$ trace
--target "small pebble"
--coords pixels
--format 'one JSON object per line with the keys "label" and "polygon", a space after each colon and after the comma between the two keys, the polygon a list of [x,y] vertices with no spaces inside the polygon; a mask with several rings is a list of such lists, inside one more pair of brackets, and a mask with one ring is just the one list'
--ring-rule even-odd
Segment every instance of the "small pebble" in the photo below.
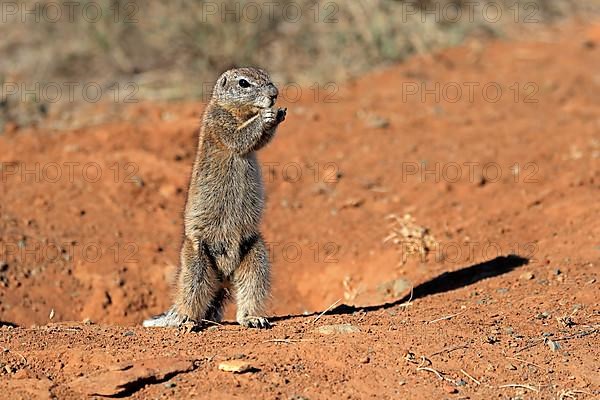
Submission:
{"label": "small pebble", "polygon": [[536,276],[531,272],[526,272],[522,274],[521,273],[520,278],[522,280],[530,280],[534,278]]}
{"label": "small pebble", "polygon": [[324,335],[339,334],[357,333],[361,331],[359,328],[353,325],[349,324],[338,324],[336,325],[324,325],[317,328],[317,332]]}
{"label": "small pebble", "polygon": [[240,360],[231,360],[227,361],[224,361],[219,364],[218,369],[225,372],[242,373],[252,371],[253,367],[248,362]]}
{"label": "small pebble", "polygon": [[538,313],[536,316],[537,319],[546,319],[550,317],[550,314],[547,312],[541,312],[543,313]]}
{"label": "small pebble", "polygon": [[445,389],[446,393],[453,394],[458,393],[458,389],[455,387],[449,385],[445,385],[444,387],[444,391]]}

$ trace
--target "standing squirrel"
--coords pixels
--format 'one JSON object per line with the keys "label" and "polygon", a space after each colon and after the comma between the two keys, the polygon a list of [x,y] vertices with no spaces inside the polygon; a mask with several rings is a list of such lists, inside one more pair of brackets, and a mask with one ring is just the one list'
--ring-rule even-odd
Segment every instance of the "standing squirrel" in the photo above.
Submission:
{"label": "standing squirrel", "polygon": [[279,92],[265,71],[255,68],[239,68],[225,71],[216,82],[211,99],[205,110],[184,213],[184,236],[177,275],[174,305],[164,313],[143,322],[146,327],[179,326],[186,322],[199,323],[205,320],[219,322],[222,318],[224,304],[229,297],[229,288],[232,287],[237,303],[236,319],[243,327],[266,328],[270,326],[263,313],[270,289],[270,271],[267,250],[259,229],[264,200],[264,191],[256,151],[265,146],[273,137],[279,124],[285,119],[287,109],[273,108]]}

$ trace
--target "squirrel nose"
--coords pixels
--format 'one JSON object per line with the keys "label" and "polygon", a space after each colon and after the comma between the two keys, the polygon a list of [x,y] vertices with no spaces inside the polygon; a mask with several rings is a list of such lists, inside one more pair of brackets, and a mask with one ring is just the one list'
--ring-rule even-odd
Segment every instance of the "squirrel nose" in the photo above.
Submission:
{"label": "squirrel nose", "polygon": [[272,100],[276,100],[278,96],[278,90],[275,86],[274,84],[270,83],[267,86],[267,94]]}

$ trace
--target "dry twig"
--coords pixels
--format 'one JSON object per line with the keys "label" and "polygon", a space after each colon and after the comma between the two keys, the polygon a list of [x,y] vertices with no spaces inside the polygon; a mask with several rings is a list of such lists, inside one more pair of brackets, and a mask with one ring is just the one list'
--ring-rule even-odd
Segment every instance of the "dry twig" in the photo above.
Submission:
{"label": "dry twig", "polygon": [[515,360],[522,363],[534,366],[541,369],[542,368],[538,365],[534,363],[524,360],[514,357],[508,357],[508,356],[505,358]]}
{"label": "dry twig", "polygon": [[[583,330],[573,334],[554,339],[553,338],[553,342],[563,341],[567,341],[573,339],[580,338],[600,332],[600,328],[596,327],[588,330]],[[518,350],[513,354],[517,354],[547,341],[549,338],[536,338],[533,342],[526,346]]]}
{"label": "dry twig", "polygon": [[465,344],[461,344],[463,345],[458,345],[451,347],[448,348],[448,347],[431,354],[430,357],[441,354],[445,352],[447,352],[449,353],[459,349],[467,348],[469,347]]}
{"label": "dry twig", "polygon": [[425,371],[433,373],[441,380],[444,380],[444,376],[438,371],[430,367],[425,366],[427,363],[427,365],[431,365],[431,361],[424,356],[421,356],[422,360],[420,365],[415,369],[418,371]]}
{"label": "dry twig", "polygon": [[224,325],[220,323],[215,321],[204,319],[199,320],[202,322],[203,322],[219,326],[223,326]]}
{"label": "dry twig", "polygon": [[449,315],[435,319],[430,321],[426,321],[425,324],[429,324],[444,320],[450,319],[457,316],[462,314],[466,312],[467,311],[463,311],[458,313]]}
{"label": "dry twig", "polygon": [[524,388],[533,391],[537,392],[540,390],[539,389],[533,386],[526,384],[507,384],[503,385],[500,385],[499,388]]}
{"label": "dry twig", "polygon": [[472,381],[478,385],[482,384],[479,381],[462,369],[460,371],[467,377],[472,380]]}
{"label": "dry twig", "polygon": [[559,393],[559,397],[558,398],[559,400],[572,399],[576,400],[577,399],[576,394],[580,393],[588,395],[591,395],[591,393],[581,390],[564,390]]}
{"label": "dry twig", "polygon": [[398,307],[407,307],[413,304],[411,302],[413,298],[414,288],[414,286],[411,286],[411,290],[410,292],[409,299],[405,302],[401,304],[398,305]]}
{"label": "dry twig", "polygon": [[283,343],[290,344],[295,343],[309,341],[313,341],[310,339],[268,339],[270,340],[265,340],[261,342],[264,343]]}
{"label": "dry twig", "polygon": [[336,306],[342,299],[343,298],[340,298],[337,300],[332,304],[325,310],[321,313],[313,320],[313,324],[317,322],[321,317]]}

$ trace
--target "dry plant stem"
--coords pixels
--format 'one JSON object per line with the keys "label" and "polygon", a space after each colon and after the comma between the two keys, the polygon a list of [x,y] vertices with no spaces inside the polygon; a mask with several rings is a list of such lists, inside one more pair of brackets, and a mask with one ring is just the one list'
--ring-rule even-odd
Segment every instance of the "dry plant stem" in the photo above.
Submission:
{"label": "dry plant stem", "polygon": [[203,322],[219,326],[223,326],[224,325],[215,321],[203,319],[199,320],[202,322]]}
{"label": "dry plant stem", "polygon": [[461,344],[463,345],[457,345],[452,347],[446,348],[443,349],[431,354],[430,357],[441,354],[445,352],[449,352],[448,353],[461,349],[467,348],[469,347],[465,344]]}
{"label": "dry plant stem", "polygon": [[441,373],[432,368],[426,367],[417,367],[416,371],[426,371],[434,373],[440,380],[444,380],[444,378],[441,374]]}
{"label": "dry plant stem", "polygon": [[21,357],[24,364],[27,364],[27,360],[21,353],[5,348],[4,350],[8,352],[11,352]]}
{"label": "dry plant stem", "polygon": [[449,315],[435,319],[430,321],[426,321],[425,324],[429,324],[444,320],[450,319],[454,317],[458,316],[466,312],[467,311],[463,311],[458,313]]}
{"label": "dry plant stem", "polygon": [[544,342],[544,339],[538,339],[528,345],[527,345],[521,349],[517,350],[514,354],[517,354],[522,352],[526,350],[534,347]]}
{"label": "dry plant stem", "polygon": [[529,362],[525,360],[520,359],[515,357],[508,357],[508,356],[505,358],[510,359],[526,364],[534,366],[541,369],[542,368],[538,365],[534,363]]}
{"label": "dry plant stem", "polygon": [[527,384],[506,384],[504,385],[500,385],[499,388],[524,388],[533,391],[537,392],[540,390],[535,387]]}
{"label": "dry plant stem", "polygon": [[[596,328],[589,330],[585,331],[581,331],[571,335],[565,336],[558,338],[552,340],[556,342],[561,341],[565,341],[573,339],[580,338],[600,332],[600,329]],[[535,340],[535,341],[526,346],[518,350],[513,354],[517,354],[545,342],[545,338],[541,338]]]}
{"label": "dry plant stem", "polygon": [[478,385],[482,384],[479,381],[462,369],[460,371],[467,377],[471,380]]}
{"label": "dry plant stem", "polygon": [[592,394],[588,392],[581,390],[563,390],[559,395],[559,400],[564,400],[568,398],[571,399],[577,399],[576,394],[581,393],[581,394],[585,394],[591,396]]}
{"label": "dry plant stem", "polygon": [[271,339],[261,342],[264,343],[282,343],[289,344],[301,342],[311,341],[313,340],[307,339]]}
{"label": "dry plant stem", "polygon": [[425,371],[433,373],[441,380],[445,379],[443,375],[438,371],[430,367],[425,366],[426,364],[431,365],[431,361],[424,356],[421,357],[422,360],[421,363],[416,369],[418,371]]}
{"label": "dry plant stem", "polygon": [[412,302],[414,290],[414,286],[411,286],[411,291],[409,297],[409,298],[406,302],[399,305],[397,306],[400,307],[407,307],[412,305],[411,300]]}
{"label": "dry plant stem", "polygon": [[570,340],[576,338],[580,338],[600,332],[600,329],[597,328],[585,331],[581,331],[572,335],[564,336],[560,338],[554,339],[554,341],[565,341]]}
{"label": "dry plant stem", "polygon": [[321,313],[313,320],[313,324],[315,323],[324,315],[329,311],[335,307],[342,299],[343,298],[340,298],[332,304],[325,310]]}
{"label": "dry plant stem", "polygon": [[261,343],[280,343],[291,344],[298,341],[295,340],[287,339],[269,339],[271,340],[266,340]]}

